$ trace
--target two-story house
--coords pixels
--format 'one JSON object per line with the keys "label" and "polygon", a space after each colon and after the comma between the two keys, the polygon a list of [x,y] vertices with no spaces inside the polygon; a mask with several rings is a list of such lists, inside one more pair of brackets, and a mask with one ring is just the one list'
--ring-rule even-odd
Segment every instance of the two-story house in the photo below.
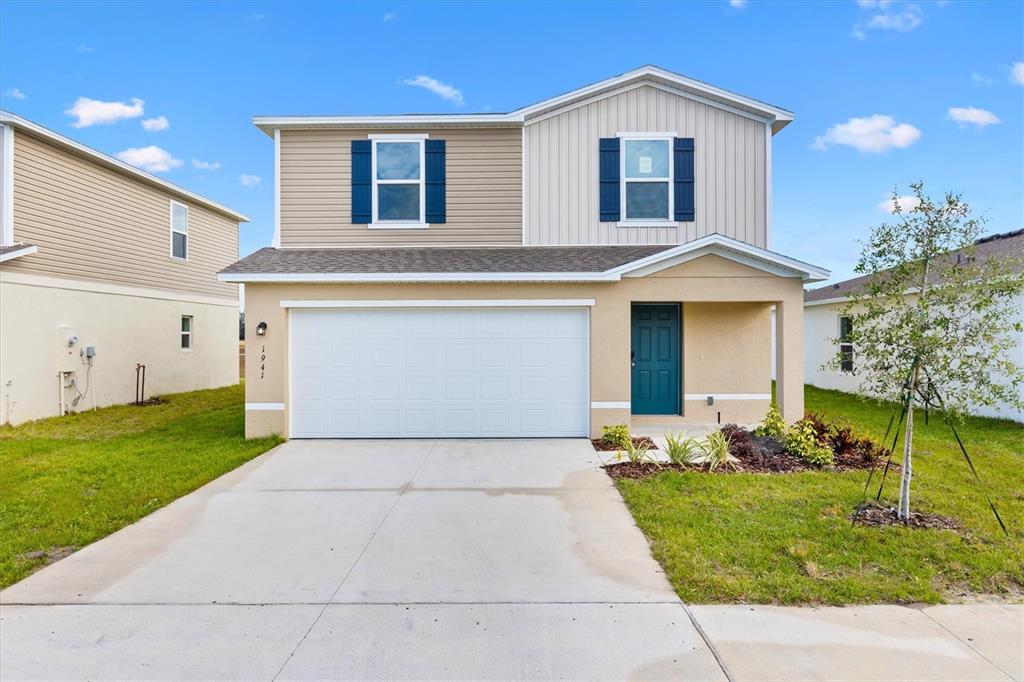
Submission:
{"label": "two-story house", "polygon": [[786,419],[796,420],[803,410],[803,283],[827,278],[827,271],[771,251],[771,139],[793,119],[791,112],[654,67],[645,67],[506,114],[365,116],[256,117],[253,123],[274,140],[276,227],[273,247],[262,249],[221,272],[221,281],[246,284],[247,334],[246,431],[251,437],[273,432],[293,437],[506,437],[598,435],[606,424],[752,422],[762,419],[771,401],[771,308],[777,309],[777,400]]}
{"label": "two-story house", "polygon": [[238,380],[238,286],[218,281],[215,273],[238,258],[238,228],[246,216],[10,113],[0,113],[0,423],[14,423],[133,400],[144,390],[145,396],[235,384]]}

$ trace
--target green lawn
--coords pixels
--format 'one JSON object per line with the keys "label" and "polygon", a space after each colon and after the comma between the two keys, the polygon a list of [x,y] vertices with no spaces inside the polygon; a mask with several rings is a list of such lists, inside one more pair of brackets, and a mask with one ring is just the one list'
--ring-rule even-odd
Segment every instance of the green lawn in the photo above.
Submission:
{"label": "green lawn", "polygon": [[29,556],[32,552],[76,549],[109,535],[278,444],[278,438],[244,440],[243,387],[237,386],[164,396],[165,404],[142,407],[118,406],[0,429],[0,588],[16,582],[45,562],[46,558]]}
{"label": "green lawn", "polygon": [[[675,589],[685,602],[809,603],[932,602],[964,600],[987,594],[1022,601],[1024,589],[1024,426],[1009,421],[971,418],[959,430],[1009,530],[1010,538],[1004,537],[943,421],[933,414],[927,427],[922,414],[916,414],[914,477],[911,496],[913,509],[954,516],[967,528],[965,537],[948,531],[853,527],[846,515],[861,501],[867,472],[813,472],[785,475],[680,473],[667,471],[644,481],[620,480],[617,485]],[[845,420],[864,433],[880,438],[889,420],[890,408],[848,394],[806,387],[806,409]],[[889,476],[882,501],[894,501],[898,476]]]}

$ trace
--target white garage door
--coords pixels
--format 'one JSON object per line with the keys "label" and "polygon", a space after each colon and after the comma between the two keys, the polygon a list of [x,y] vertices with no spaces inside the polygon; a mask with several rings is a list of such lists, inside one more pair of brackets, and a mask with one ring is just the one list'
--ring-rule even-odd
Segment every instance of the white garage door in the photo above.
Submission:
{"label": "white garage door", "polygon": [[291,437],[492,437],[585,436],[588,432],[589,404],[589,314],[586,308],[359,308],[351,309],[295,309],[290,312]]}

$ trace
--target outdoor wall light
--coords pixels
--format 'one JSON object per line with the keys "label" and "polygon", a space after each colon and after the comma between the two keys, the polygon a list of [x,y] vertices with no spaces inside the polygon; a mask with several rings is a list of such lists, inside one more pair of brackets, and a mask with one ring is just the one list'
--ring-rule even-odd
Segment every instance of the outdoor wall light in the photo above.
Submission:
{"label": "outdoor wall light", "polygon": [[260,321],[256,328],[256,332],[257,336],[265,336],[268,326],[266,322]]}

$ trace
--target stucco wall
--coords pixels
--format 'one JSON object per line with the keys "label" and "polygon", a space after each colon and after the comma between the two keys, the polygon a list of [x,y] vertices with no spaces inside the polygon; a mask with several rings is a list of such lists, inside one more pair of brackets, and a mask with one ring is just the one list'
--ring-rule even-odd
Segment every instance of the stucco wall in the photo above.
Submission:
{"label": "stucco wall", "polygon": [[[842,303],[806,306],[804,315],[805,355],[804,370],[807,383],[818,387],[854,393],[859,392],[860,377],[854,374],[845,373],[832,369],[823,367],[836,353],[837,347],[832,340],[838,335],[838,319]],[[1024,423],[1024,410],[1005,405],[991,407],[980,406],[970,411],[976,415],[981,416],[1013,419]],[[1024,332],[1016,334],[1017,342],[1009,354],[1010,359],[1020,367],[1024,367]],[[1020,319],[1024,319],[1024,295],[1017,299],[1016,305]],[[857,363],[855,350],[854,364]]]}
{"label": "stucco wall", "polygon": [[[287,436],[288,311],[280,306],[280,300],[316,300],[569,299],[594,298],[596,303],[591,309],[591,402],[627,404],[630,400],[630,311],[632,302],[684,302],[684,342],[683,393],[770,393],[770,350],[769,307],[772,302],[787,302],[785,339],[794,339],[783,364],[783,410],[788,419],[802,415],[803,366],[800,360],[802,308],[802,287],[799,279],[776,277],[712,255],[642,278],[626,278],[616,283],[581,284],[507,283],[479,284],[249,284],[246,288],[247,359],[246,402],[264,409],[247,411],[247,436],[259,436],[273,431]],[[762,417],[768,401],[718,399],[713,413],[722,412],[722,421],[753,421]],[[591,432],[599,435],[602,425],[629,421],[629,410],[618,407],[592,407]],[[687,401],[687,420],[700,424],[716,420],[699,401]],[[269,324],[266,337],[256,337],[254,328],[261,320]],[[690,381],[686,358],[694,365],[693,385]]]}
{"label": "stucco wall", "polygon": [[[81,411],[98,406],[134,401],[136,363],[146,364],[146,396],[228,385],[238,382],[237,337],[238,311],[236,302],[225,303],[211,297],[170,296],[165,292],[111,286],[95,287],[86,282],[20,275],[4,271],[0,283],[0,421],[15,423],[58,415],[59,386],[57,377],[58,327],[67,327],[81,340],[72,350],[74,375],[86,397],[73,410]],[[192,351],[180,349],[179,325],[181,315],[193,315],[194,339]],[[87,346],[95,346],[97,353],[90,376],[77,353]],[[74,390],[65,390],[68,402],[76,396]]]}

